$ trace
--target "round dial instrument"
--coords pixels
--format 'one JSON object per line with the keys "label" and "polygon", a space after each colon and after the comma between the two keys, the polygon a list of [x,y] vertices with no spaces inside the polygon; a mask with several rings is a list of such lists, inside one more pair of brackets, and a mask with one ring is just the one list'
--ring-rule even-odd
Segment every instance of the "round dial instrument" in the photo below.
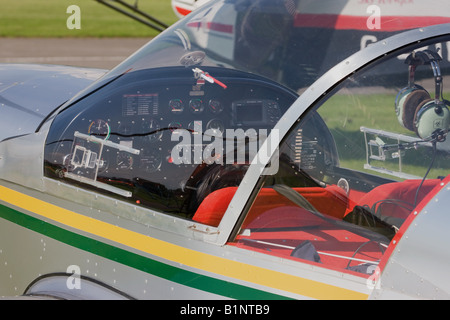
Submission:
{"label": "round dial instrument", "polygon": [[188,125],[188,130],[193,134],[198,134],[202,133],[202,121],[191,121]]}
{"label": "round dial instrument", "polygon": [[184,110],[184,105],[181,99],[173,99],[169,101],[169,108],[170,112],[174,113],[175,114],[182,113]]}
{"label": "round dial instrument", "polygon": [[221,113],[223,111],[223,107],[222,103],[219,100],[213,99],[211,101],[210,99],[208,106],[210,111],[215,114]]}
{"label": "round dial instrument", "polygon": [[143,154],[140,160],[140,168],[147,172],[148,173],[154,172],[161,168],[162,160],[161,150],[159,149],[152,149]]}
{"label": "round dial instrument", "polygon": [[153,142],[158,140],[162,137],[163,133],[164,132],[160,130],[160,125],[158,121],[154,119],[151,119],[147,120],[143,119],[142,126],[142,132],[144,139],[150,142]]}
{"label": "round dial instrument", "polygon": [[189,104],[189,110],[194,114],[202,113],[204,109],[204,105],[202,100],[198,98],[194,99],[192,99]]}
{"label": "round dial instrument", "polygon": [[133,159],[132,155],[128,153],[123,151],[119,151],[117,155],[116,163],[117,165],[117,170],[124,170],[131,169],[133,165]]}
{"label": "round dial instrument", "polygon": [[176,121],[171,121],[173,122],[170,122],[168,126],[170,130],[170,131],[174,132],[175,130],[180,129],[182,128],[182,124],[180,122]]}
{"label": "round dial instrument", "polygon": [[88,134],[97,137],[97,138],[106,140],[109,138],[110,134],[110,126],[105,120],[99,119],[96,120],[91,122],[89,127],[88,130]]}
{"label": "round dial instrument", "polygon": [[207,125],[207,130],[210,129],[213,131],[215,135],[223,134],[225,132],[225,128],[223,123],[221,120],[217,119],[213,119],[209,121]]}

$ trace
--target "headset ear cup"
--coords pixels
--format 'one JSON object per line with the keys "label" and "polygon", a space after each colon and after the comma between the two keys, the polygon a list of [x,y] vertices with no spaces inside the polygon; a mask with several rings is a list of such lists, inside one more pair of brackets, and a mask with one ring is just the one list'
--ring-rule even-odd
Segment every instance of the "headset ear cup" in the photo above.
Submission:
{"label": "headset ear cup", "polygon": [[422,102],[430,99],[431,97],[427,91],[422,89],[416,89],[411,92],[404,98],[403,107],[403,112],[401,116],[402,122],[404,127],[409,130],[414,132],[416,131],[414,123],[416,115],[419,109],[419,106],[424,104]]}
{"label": "headset ear cup", "polygon": [[419,127],[420,125],[420,117],[419,113],[422,112],[422,113],[425,111],[426,105],[430,103],[435,100],[431,99],[429,99],[423,100],[417,107],[414,114],[413,123],[413,130],[416,134],[416,135],[420,137]]}
{"label": "headset ear cup", "polygon": [[431,137],[436,130],[442,130],[447,131],[450,125],[450,112],[447,106],[443,103],[436,103],[436,100],[432,99],[429,99],[424,101],[419,105],[415,114],[414,121],[414,130],[418,137],[425,139]]}

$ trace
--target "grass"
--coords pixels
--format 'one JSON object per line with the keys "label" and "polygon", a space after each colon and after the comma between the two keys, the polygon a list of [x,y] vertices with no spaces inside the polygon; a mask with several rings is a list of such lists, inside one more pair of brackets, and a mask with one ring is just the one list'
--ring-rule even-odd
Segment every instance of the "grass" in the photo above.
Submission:
{"label": "grass", "polygon": [[[158,35],[157,31],[93,0],[0,0],[0,37],[152,37]],[[140,9],[161,21],[169,25],[178,20],[172,10],[170,0],[127,0],[129,4],[134,5],[136,1]],[[76,5],[80,8],[81,16],[81,29],[68,29],[66,23],[71,14],[66,12],[69,5]]]}

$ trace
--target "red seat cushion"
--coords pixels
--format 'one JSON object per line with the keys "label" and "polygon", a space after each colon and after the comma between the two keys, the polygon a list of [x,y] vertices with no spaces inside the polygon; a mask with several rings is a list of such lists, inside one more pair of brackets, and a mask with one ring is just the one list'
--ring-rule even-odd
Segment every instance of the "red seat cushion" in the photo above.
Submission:
{"label": "red seat cushion", "polygon": [[236,192],[237,187],[228,187],[221,189],[217,190],[209,194],[202,202],[194,215],[193,220],[198,222],[204,224],[212,226],[218,226],[231,200]]}
{"label": "red seat cushion", "polygon": [[[336,186],[329,186],[325,188],[319,187],[313,187],[295,188],[295,190],[305,197],[319,212],[341,219],[346,211],[348,202],[345,192],[340,188]],[[213,226],[218,226],[231,200],[236,192],[237,187],[229,187],[217,190],[208,195],[202,202],[193,217],[194,221]],[[271,188],[262,188],[255,201],[246,220],[247,221],[271,209],[283,206],[295,206],[292,202]]]}
{"label": "red seat cushion", "polygon": [[[413,209],[417,190],[422,180],[405,180],[407,181],[389,183],[378,186],[361,198],[359,202],[360,205],[366,205],[374,211],[374,213],[380,213],[384,216],[406,219]],[[418,193],[416,205],[437,185],[442,181],[438,179],[431,179],[429,180],[425,180]]]}

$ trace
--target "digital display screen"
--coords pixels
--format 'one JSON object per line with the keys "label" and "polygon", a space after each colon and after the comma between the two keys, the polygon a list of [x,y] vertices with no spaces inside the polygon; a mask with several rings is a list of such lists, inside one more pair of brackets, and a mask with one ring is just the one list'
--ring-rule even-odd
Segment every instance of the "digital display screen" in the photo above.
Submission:
{"label": "digital display screen", "polygon": [[122,109],[122,116],[135,116],[154,115],[158,115],[158,94],[154,93],[148,94],[127,94],[123,96]]}
{"label": "digital display screen", "polygon": [[261,103],[248,103],[246,104],[242,104],[236,105],[236,116],[237,120],[241,123],[252,122],[258,122],[263,120],[263,104]]}

